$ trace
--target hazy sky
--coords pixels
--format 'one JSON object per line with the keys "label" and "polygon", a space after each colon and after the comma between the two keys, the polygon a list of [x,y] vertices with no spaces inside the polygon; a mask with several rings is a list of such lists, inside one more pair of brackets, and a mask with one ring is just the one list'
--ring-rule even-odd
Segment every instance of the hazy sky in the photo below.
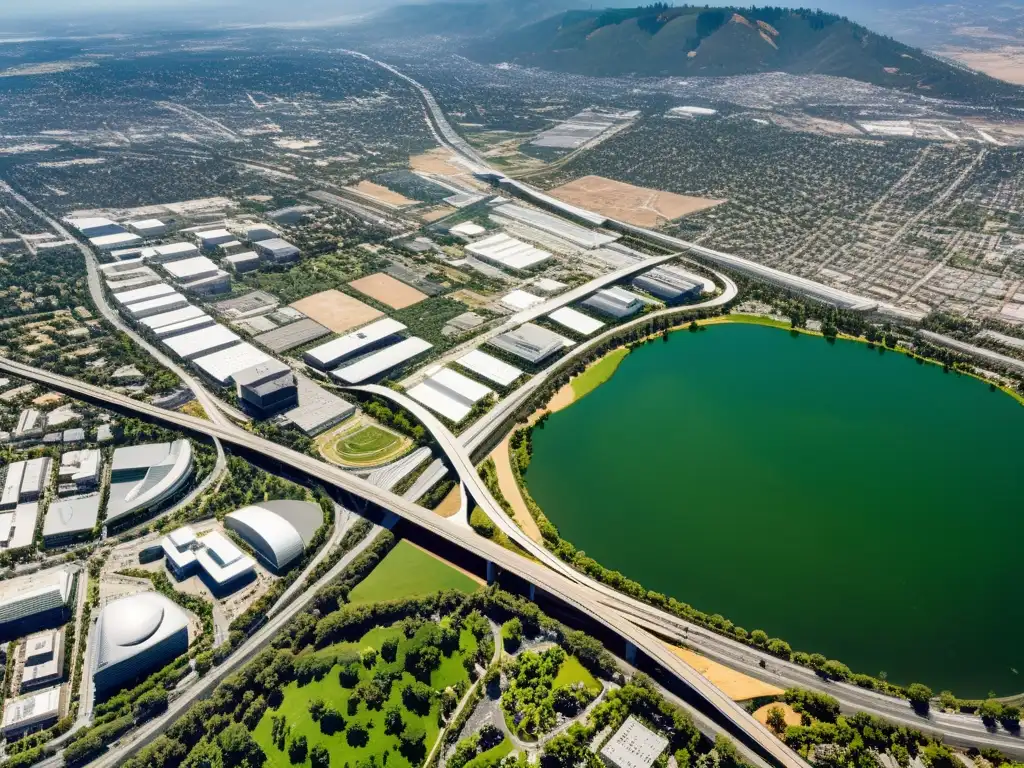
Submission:
{"label": "hazy sky", "polygon": [[301,0],[29,0],[23,3],[12,0],[0,0],[0,18],[51,17],[67,16],[82,19],[91,15],[130,14],[134,16],[145,16],[154,12],[164,14],[171,11],[182,14],[199,13],[205,16],[220,11],[236,12],[250,10],[256,15],[288,9],[314,10],[318,13],[329,12],[333,15],[364,11],[383,5],[393,4],[395,0]]}

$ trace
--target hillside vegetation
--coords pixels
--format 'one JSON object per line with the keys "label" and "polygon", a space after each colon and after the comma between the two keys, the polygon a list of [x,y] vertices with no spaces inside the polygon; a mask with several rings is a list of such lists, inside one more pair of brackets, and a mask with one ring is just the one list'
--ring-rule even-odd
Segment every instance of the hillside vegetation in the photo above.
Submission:
{"label": "hillside vegetation", "polygon": [[807,9],[670,6],[662,4],[635,8],[564,12],[530,25],[467,46],[467,55],[484,63],[506,62],[591,76],[656,75],[726,76],[775,71],[839,76],[938,97],[1009,101],[1022,99],[1023,89],[949,64],[836,15]]}

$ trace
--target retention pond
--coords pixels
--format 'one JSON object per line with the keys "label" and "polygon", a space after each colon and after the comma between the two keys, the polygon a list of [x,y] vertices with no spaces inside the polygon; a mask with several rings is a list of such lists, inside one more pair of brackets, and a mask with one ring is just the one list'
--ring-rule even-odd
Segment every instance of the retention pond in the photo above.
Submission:
{"label": "retention pond", "polygon": [[612,379],[568,409],[556,413],[534,435],[534,456],[527,474],[528,489],[565,538],[606,566],[708,613],[719,613],[748,630],[759,628],[802,651],[822,653],[862,672],[904,683],[918,681],[965,696],[1006,695],[1024,690],[1024,602],[1017,593],[1024,539],[1024,409],[1011,398],[974,379],[854,342],[835,342],[760,326],[725,324],[646,345],[629,354]]}

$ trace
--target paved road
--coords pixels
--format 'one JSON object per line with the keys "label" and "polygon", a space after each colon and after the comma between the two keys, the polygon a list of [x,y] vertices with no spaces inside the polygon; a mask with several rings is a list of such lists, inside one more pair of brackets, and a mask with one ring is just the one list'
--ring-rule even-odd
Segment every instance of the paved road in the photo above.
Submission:
{"label": "paved road", "polygon": [[[263,439],[233,425],[224,426],[176,412],[167,411],[91,385],[0,358],[0,369],[8,373],[78,397],[85,397],[133,411],[144,417],[168,423],[187,431],[219,438],[226,443],[257,452],[322,482],[345,490],[383,509],[390,511],[511,573],[515,573],[571,607],[603,624],[627,644],[638,649],[686,685],[720,714],[723,724],[776,765],[788,768],[805,768],[803,761],[774,737],[770,732],[691,667],[669,651],[650,633],[623,617],[619,611],[599,602],[594,590],[579,582],[579,574],[553,571],[483,539],[470,530],[454,525],[422,508],[331,465]],[[288,617],[313,594],[309,591],[298,597],[287,611],[274,618],[262,631],[282,627],[281,616]],[[477,486],[473,496],[484,503],[490,496],[471,470],[463,479],[467,486]],[[199,691],[209,691],[205,684],[190,691],[181,701],[187,701]],[[451,445],[445,445],[454,457],[462,455]],[[259,635],[262,643],[269,642],[271,633]],[[235,653],[228,662],[235,663],[244,655]],[[130,752],[118,753],[122,761]],[[179,712],[177,700],[171,713]]]}

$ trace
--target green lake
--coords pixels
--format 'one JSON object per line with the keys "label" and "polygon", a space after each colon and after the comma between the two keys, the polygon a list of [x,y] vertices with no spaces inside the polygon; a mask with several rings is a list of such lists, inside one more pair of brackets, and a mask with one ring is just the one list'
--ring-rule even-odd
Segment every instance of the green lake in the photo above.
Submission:
{"label": "green lake", "polygon": [[1024,601],[1016,592],[1024,546],[1024,407],[977,380],[853,342],[828,343],[823,339],[754,325],[726,324],[695,333],[681,332],[633,351],[608,382],[566,410],[554,414],[534,436],[534,457],[527,474],[528,489],[565,538],[606,566],[708,613],[719,613],[749,631],[758,628],[789,641],[795,650],[823,653],[869,675],[884,671],[894,683],[920,682],[967,697],[1024,692]]}

